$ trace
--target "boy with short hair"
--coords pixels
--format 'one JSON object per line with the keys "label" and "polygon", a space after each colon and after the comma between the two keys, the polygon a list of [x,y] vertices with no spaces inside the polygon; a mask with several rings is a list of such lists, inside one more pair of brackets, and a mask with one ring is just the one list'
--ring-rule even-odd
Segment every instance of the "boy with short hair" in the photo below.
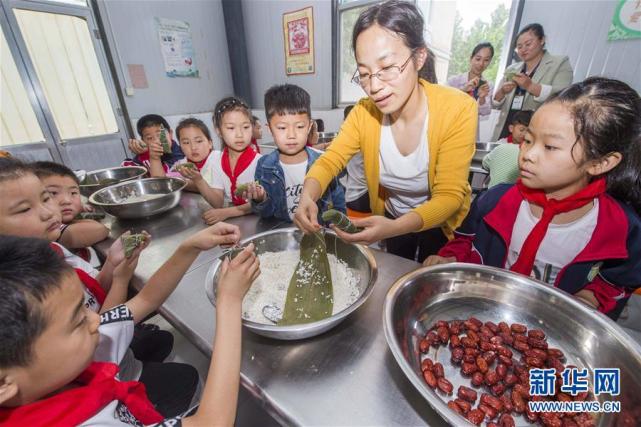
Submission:
{"label": "boy with short hair", "polygon": [[[133,139],[129,139],[129,148],[136,156],[132,159],[126,159],[122,162],[122,166],[145,166],[149,171],[151,176],[163,176],[162,173],[168,172],[175,162],[185,157],[179,145],[173,138],[173,134],[171,128],[166,120],[162,116],[155,114],[149,114],[140,118],[137,123],[137,131],[140,136],[141,140]],[[171,146],[171,153],[164,153],[160,139],[161,127],[166,130],[167,139]],[[162,160],[160,162],[151,162],[151,157]]]}
{"label": "boy with short hair", "polygon": [[532,116],[532,111],[525,110],[515,113],[508,127],[510,134],[507,138],[499,140],[500,145],[494,149],[483,158],[482,167],[489,172],[489,178],[488,189],[498,184],[505,183],[512,184],[516,182],[519,176],[519,171],[518,158],[521,144],[524,140],[529,123]]}
{"label": "boy with short hair", "polygon": [[[222,244],[230,244],[239,241],[240,233],[237,226],[219,223],[188,238],[156,273],[139,293],[127,302],[99,315],[85,307],[81,282],[72,268],[59,258],[44,240],[7,236],[0,237],[0,320],[0,333],[0,424],[9,426],[82,425],[136,425],[161,423],[166,415],[151,404],[141,383],[135,381],[121,382],[118,378],[118,363],[132,336],[134,324],[159,307],[171,293],[200,252]],[[184,426],[209,424],[230,426],[234,421],[238,393],[241,347],[241,312],[242,298],[259,272],[259,264],[251,246],[243,250],[232,262],[225,261],[217,289],[220,307],[216,312],[216,334],[209,378],[203,393],[200,406],[195,414],[182,420]],[[128,281],[133,274],[141,251],[137,253],[118,267],[115,274]],[[182,401],[183,408],[189,404],[189,396],[181,396],[177,391],[175,398]],[[179,425],[179,415],[174,414],[167,425]]]}
{"label": "boy with short hair", "polygon": [[[295,85],[285,84],[272,86],[265,94],[264,102],[268,125],[278,149],[260,159],[254,176],[260,185],[250,184],[247,194],[252,201],[252,209],[262,217],[272,217],[291,222],[299,202],[305,176],[310,167],[322,153],[306,146],[309,132],[312,128],[310,97],[305,90]],[[331,208],[345,212],[344,189],[336,177],[318,202],[319,210],[319,222],[321,213]]]}
{"label": "boy with short hair", "polygon": [[38,161],[31,164],[36,174],[59,207],[62,219],[61,234],[57,241],[72,252],[97,268],[101,266],[96,253],[89,247],[107,238],[109,231],[102,223],[94,220],[77,218],[84,210],[80,196],[79,179],[73,171],[64,165],[47,161]]}

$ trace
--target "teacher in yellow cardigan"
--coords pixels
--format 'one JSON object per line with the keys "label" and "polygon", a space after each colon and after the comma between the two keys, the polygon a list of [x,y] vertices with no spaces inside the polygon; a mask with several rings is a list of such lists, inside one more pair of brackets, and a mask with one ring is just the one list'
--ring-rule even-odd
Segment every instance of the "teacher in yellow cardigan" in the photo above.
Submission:
{"label": "teacher in yellow cardigan", "polygon": [[362,155],[373,216],[352,221],[365,230],[352,235],[334,229],[344,241],[368,244],[385,239],[388,252],[419,261],[436,252],[452,237],[454,229],[459,226],[469,210],[471,190],[468,181],[469,168],[474,151],[477,122],[477,105],[473,98],[458,90],[434,84],[434,64],[423,38],[424,21],[420,13],[412,3],[393,0],[370,7],[361,13],[355,25],[352,40],[357,66],[353,80],[361,86],[367,95],[353,109],[343,124],[338,135],[326,151],[312,166],[306,177],[294,221],[305,233],[320,229],[317,219],[318,209],[316,203],[329,184],[345,167],[348,161],[359,151]]}

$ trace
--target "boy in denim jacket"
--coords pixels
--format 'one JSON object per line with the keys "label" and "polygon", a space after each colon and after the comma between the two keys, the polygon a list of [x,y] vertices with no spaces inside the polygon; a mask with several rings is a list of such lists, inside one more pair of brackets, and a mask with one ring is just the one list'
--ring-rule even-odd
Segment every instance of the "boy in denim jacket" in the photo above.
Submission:
{"label": "boy in denim jacket", "polygon": [[[305,90],[295,85],[285,84],[271,87],[266,93],[264,102],[268,125],[279,150],[262,157],[258,162],[255,174],[256,183],[249,186],[247,192],[248,198],[251,198],[253,211],[263,217],[273,217],[286,221],[292,221],[299,202],[305,176],[311,165],[322,153],[306,146],[307,138],[312,127],[310,97]],[[326,210],[332,208],[342,212],[346,211],[343,186],[335,179],[318,202],[319,215]]]}

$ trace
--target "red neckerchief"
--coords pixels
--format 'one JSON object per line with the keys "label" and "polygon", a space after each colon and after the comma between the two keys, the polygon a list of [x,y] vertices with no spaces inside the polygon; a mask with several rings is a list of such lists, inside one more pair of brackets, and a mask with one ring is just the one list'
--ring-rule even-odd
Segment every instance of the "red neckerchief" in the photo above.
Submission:
{"label": "red neckerchief", "polygon": [[513,140],[513,135],[511,134],[510,133],[507,137],[507,142],[510,143],[514,143]]}
{"label": "red neckerchief", "polygon": [[206,157],[202,160],[198,162],[190,160],[188,160],[189,162],[194,164],[200,172],[207,161],[209,157],[209,155]]}
{"label": "red neckerchief", "polygon": [[256,153],[260,153],[260,149],[256,138],[252,138],[251,140],[251,144],[256,152]]}
{"label": "red neckerchief", "polygon": [[231,195],[232,201],[235,206],[239,206],[247,203],[246,200],[241,197],[236,196],[235,194],[237,183],[237,177],[250,166],[257,154],[250,146],[242,152],[238,159],[235,167],[233,171],[231,169],[229,155],[229,151],[226,146],[223,151],[221,162],[223,171],[229,178],[231,182]]}
{"label": "red neckerchief", "polygon": [[537,252],[551,222],[555,215],[580,208],[591,202],[606,191],[606,182],[605,178],[599,178],[591,183],[575,194],[561,200],[553,199],[548,199],[543,191],[526,187],[519,178],[516,184],[524,199],[531,203],[543,207],[543,212],[541,217],[524,242],[519,255],[516,261],[509,270],[528,275],[531,273]]}
{"label": "red neckerchief", "polygon": [[33,403],[13,408],[0,408],[0,424],[7,427],[18,427],[27,426],[34,427],[55,425],[60,426],[75,426],[93,417],[112,401],[117,400],[125,404],[130,413],[144,424],[154,424],[163,420],[163,416],[157,412],[147,397],[144,384],[137,381],[121,382],[115,378],[119,368],[116,364],[104,362],[93,362],[76,380],[81,386],[59,393],[51,397],[39,400]]}
{"label": "red neckerchief", "polygon": [[98,281],[83,270],[79,268],[74,268],[76,273],[83,284],[96,298],[100,306],[102,306],[106,298],[106,293]]}

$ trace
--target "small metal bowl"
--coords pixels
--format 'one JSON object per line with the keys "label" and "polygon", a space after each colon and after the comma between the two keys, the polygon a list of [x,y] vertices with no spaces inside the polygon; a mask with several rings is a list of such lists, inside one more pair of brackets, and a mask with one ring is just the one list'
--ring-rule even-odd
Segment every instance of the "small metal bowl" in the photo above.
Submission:
{"label": "small metal bowl", "polygon": [[473,162],[482,162],[484,157],[495,148],[503,143],[476,143],[476,149],[475,153],[473,157]]}
{"label": "small metal bowl", "polygon": [[128,166],[124,167],[118,167],[96,170],[87,172],[79,187],[82,195],[89,198],[94,192],[115,184],[140,178],[147,174],[147,169],[140,166]]}
{"label": "small metal bowl", "polygon": [[[639,387],[641,383],[641,347],[632,338],[610,319],[564,292],[524,276],[500,269],[472,264],[453,263],[418,269],[399,278],[389,290],[384,303],[383,323],[386,340],[399,366],[422,396],[450,425],[469,425],[466,420],[448,408],[446,402],[452,398],[428,387],[421,375],[419,342],[437,320],[465,320],[472,316],[482,321],[520,323],[545,331],[549,346],[561,349],[565,354],[565,364],[589,369],[590,391],[593,391],[593,368],[620,368],[620,396],[600,395],[597,400],[616,400],[621,402],[622,411],[641,406]],[[446,378],[454,384],[454,395],[460,385],[470,386],[469,380],[460,375],[460,367],[450,361],[451,350],[446,347],[430,348],[429,357],[443,364]],[[597,426],[615,425],[617,414],[602,414],[595,421]],[[531,425],[522,417],[514,418],[518,425]]]}
{"label": "small metal bowl", "polygon": [[[370,296],[377,278],[377,268],[375,258],[367,248],[363,246],[347,243],[338,238],[332,231],[328,230],[325,234],[328,253],[334,254],[337,258],[343,261],[360,275],[359,285],[361,292],[359,297],[353,304],[342,311],[320,321],[298,325],[280,326],[273,324],[265,324],[243,319],[243,325],[256,334],[272,338],[284,340],[296,340],[319,335],[336,326],[350,314],[360,307]],[[276,229],[255,235],[240,242],[241,246],[245,246],[250,243],[254,243],[257,254],[268,252],[276,252],[295,249],[299,249],[302,232],[297,228]],[[206,292],[211,302],[215,306],[215,290],[221,264],[221,260],[216,260],[209,270],[205,284]],[[291,278],[284,278],[288,283]]]}
{"label": "small metal bowl", "polygon": [[122,219],[132,219],[153,216],[169,210],[176,206],[180,200],[182,189],[187,185],[184,180],[177,178],[165,177],[161,178],[148,178],[125,182],[108,187],[98,191],[90,196],[89,201],[94,205],[101,207],[106,213]]}

